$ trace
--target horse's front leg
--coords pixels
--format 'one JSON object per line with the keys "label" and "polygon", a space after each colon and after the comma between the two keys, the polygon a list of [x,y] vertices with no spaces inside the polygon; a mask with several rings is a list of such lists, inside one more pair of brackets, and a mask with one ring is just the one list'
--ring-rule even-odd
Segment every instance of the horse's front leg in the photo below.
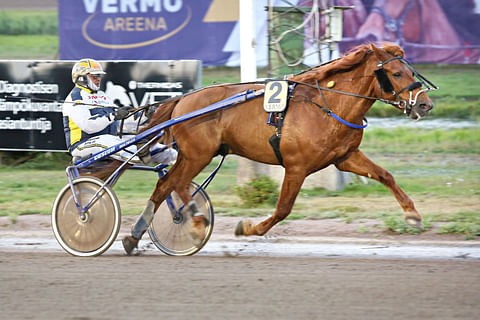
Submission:
{"label": "horse's front leg", "polygon": [[281,190],[274,214],[270,217],[256,225],[254,225],[252,221],[248,220],[240,221],[235,230],[235,236],[245,235],[243,236],[257,235],[262,236],[276,224],[286,218],[291,211],[299,191],[302,185],[306,175],[302,173],[294,172],[291,170],[286,169],[285,176],[283,181]]}
{"label": "horse's front leg", "polygon": [[335,165],[340,170],[347,171],[379,181],[389,189],[393,194],[404,211],[404,218],[406,222],[419,228],[423,228],[421,215],[417,211],[412,200],[407,195],[398,185],[392,175],[387,171],[374,163],[369,159],[359,150],[357,150],[349,155],[349,157]]}

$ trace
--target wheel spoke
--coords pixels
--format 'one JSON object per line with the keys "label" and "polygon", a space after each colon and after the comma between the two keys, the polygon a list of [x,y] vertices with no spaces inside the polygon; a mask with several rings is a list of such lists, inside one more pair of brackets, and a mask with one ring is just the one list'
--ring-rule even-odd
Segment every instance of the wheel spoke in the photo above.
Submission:
{"label": "wheel spoke", "polygon": [[[214,216],[213,207],[208,196],[204,190],[201,190],[195,194],[194,200],[196,201],[200,211],[206,214],[210,224],[207,228],[206,233],[206,237],[200,247],[195,246],[194,242],[190,235],[190,230],[192,226],[192,221],[190,215],[184,215],[182,223],[177,223],[173,221],[171,213],[165,201],[160,205],[148,230],[152,242],[163,252],[169,255],[191,255],[197,252],[205,245],[209,238],[213,229],[213,222]],[[184,205],[176,193],[172,192],[171,197],[176,209]],[[199,187],[193,181],[189,189],[192,194]]]}
{"label": "wheel spoke", "polygon": [[[52,212],[52,225],[56,239],[63,248],[72,255],[81,256],[93,256],[101,254],[109,248],[115,239],[120,228],[121,215],[119,202],[111,187],[105,187],[104,189],[91,205],[85,213],[86,219],[82,221],[78,212],[70,186],[66,185],[60,192],[56,198]],[[84,205],[88,203],[103,185],[103,181],[95,178],[87,177],[82,177],[74,181],[75,189],[77,193],[80,204]]]}

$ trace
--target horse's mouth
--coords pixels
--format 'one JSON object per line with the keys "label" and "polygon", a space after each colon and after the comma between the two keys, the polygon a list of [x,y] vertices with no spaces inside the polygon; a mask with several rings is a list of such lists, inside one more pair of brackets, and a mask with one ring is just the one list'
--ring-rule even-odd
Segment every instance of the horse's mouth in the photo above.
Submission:
{"label": "horse's mouth", "polygon": [[426,117],[429,113],[429,111],[433,108],[433,104],[431,103],[418,103],[412,107],[412,109],[410,113],[410,118],[417,121],[424,117]]}
{"label": "horse's mouth", "polygon": [[423,117],[417,112],[413,112],[410,114],[410,118],[416,121],[420,120]]}

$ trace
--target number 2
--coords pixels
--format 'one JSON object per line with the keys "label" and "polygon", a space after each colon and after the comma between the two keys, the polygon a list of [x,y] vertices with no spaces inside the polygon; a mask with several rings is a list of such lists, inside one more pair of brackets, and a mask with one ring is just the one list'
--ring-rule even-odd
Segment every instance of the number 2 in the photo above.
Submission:
{"label": "number 2", "polygon": [[280,103],[281,101],[281,99],[276,97],[281,93],[282,88],[281,84],[277,82],[273,82],[270,87],[271,91],[276,90],[270,97],[268,101],[268,103]]}

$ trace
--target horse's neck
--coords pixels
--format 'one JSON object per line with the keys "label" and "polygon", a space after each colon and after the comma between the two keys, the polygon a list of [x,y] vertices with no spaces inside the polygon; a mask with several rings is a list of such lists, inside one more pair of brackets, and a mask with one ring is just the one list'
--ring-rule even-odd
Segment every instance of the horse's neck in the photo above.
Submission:
{"label": "horse's neck", "polygon": [[336,108],[339,116],[348,121],[356,124],[361,125],[363,119],[368,111],[372,107],[374,100],[360,98],[354,97],[349,97],[349,99],[345,99],[345,102],[344,102]]}
{"label": "horse's neck", "polygon": [[[332,92],[326,99],[333,112],[344,119],[352,123],[361,124],[364,117],[375,101],[374,99],[367,99],[360,97],[341,94]],[[343,86],[338,90],[355,94],[366,97],[374,97],[374,92],[375,78],[373,75],[365,74],[363,69],[361,73],[355,72],[346,73],[341,76],[338,75],[330,80],[339,83],[350,83],[350,86]],[[346,77],[347,81],[341,79]]]}

